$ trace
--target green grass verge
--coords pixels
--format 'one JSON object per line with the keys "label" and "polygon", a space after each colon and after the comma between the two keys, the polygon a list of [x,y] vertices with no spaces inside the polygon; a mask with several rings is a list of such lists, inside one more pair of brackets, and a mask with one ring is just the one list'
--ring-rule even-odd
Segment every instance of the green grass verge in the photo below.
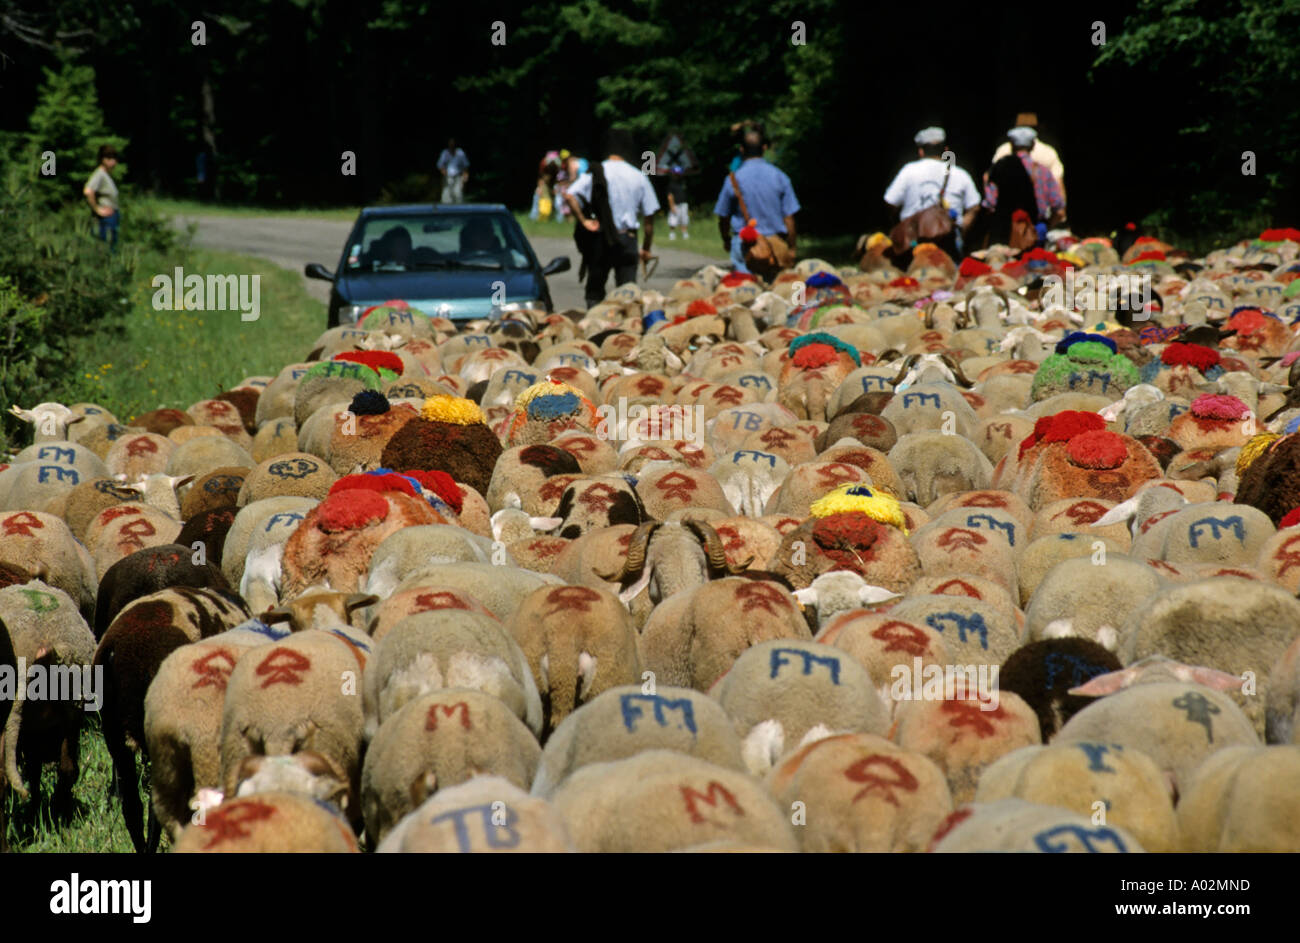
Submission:
{"label": "green grass verge", "polygon": [[241,217],[282,216],[352,222],[356,217],[361,207],[323,208],[303,208],[289,209],[282,207],[268,207],[251,205],[221,204],[158,196],[148,198],[160,213],[178,216],[218,216]]}
{"label": "green grass verge", "polygon": [[[116,324],[93,336],[75,340],[67,393],[77,401],[96,402],[124,420],[154,408],[185,408],[198,400],[210,397],[251,375],[275,375],[285,364],[299,360],[309,352],[312,341],[326,329],[326,305],[308,296],[300,275],[261,259],[191,248],[182,256],[153,258],[143,265],[132,287],[129,313]],[[257,321],[244,322],[239,311],[154,310],[152,278],[158,274],[172,275],[175,263],[183,266],[185,275],[260,275],[260,315]]]}

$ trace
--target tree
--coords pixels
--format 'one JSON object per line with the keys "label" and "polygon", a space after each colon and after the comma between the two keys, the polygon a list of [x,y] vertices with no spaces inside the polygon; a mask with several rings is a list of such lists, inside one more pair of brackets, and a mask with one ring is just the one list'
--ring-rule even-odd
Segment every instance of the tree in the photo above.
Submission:
{"label": "tree", "polygon": [[[35,183],[34,196],[50,208],[79,197],[82,187],[96,165],[98,147],[110,144],[120,151],[126,147],[127,140],[111,133],[105,125],[98,103],[93,68],[64,62],[59,70],[46,68],[37,104],[29,119],[27,163]],[[54,154],[56,174],[43,174],[44,154]]]}

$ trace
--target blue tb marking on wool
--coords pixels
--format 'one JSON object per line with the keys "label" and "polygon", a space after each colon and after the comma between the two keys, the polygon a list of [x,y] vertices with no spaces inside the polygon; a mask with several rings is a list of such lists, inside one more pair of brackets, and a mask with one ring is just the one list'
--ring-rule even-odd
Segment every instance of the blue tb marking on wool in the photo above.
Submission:
{"label": "blue tb marking on wool", "polygon": [[866,375],[861,378],[861,384],[864,392],[870,392],[873,387],[882,390],[888,390],[888,379],[883,376]]}
{"label": "blue tb marking on wool", "polygon": [[821,665],[828,669],[832,684],[839,685],[839,677],[840,663],[837,658],[825,656],[818,656],[804,650],[792,648],[777,648],[772,650],[770,660],[770,678],[775,679],[783,666],[795,664],[785,656],[799,656],[802,661],[802,674],[806,676],[811,675],[814,665]]}
{"label": "blue tb marking on wool", "polygon": [[1047,853],[1064,853],[1071,850],[1070,838],[1076,839],[1087,853],[1100,853],[1107,844],[1113,845],[1116,851],[1127,853],[1128,850],[1119,835],[1112,829],[1105,827],[1089,829],[1076,825],[1062,825],[1055,828],[1043,831],[1034,836],[1034,842],[1040,851]]}
{"label": "blue tb marking on wool", "polygon": [[38,460],[45,460],[53,462],[65,462],[68,464],[75,464],[76,459],[75,452],[72,448],[65,448],[54,446],[43,446],[38,450],[37,455]]}
{"label": "blue tb marking on wool", "polygon": [[926,617],[926,622],[937,631],[943,632],[945,628],[944,623],[951,623],[957,630],[961,642],[966,643],[968,633],[974,633],[978,634],[981,646],[984,650],[988,650],[987,635],[987,626],[980,613],[976,612],[968,616],[955,612],[934,613]]}
{"label": "blue tb marking on wool", "polygon": [[935,393],[931,393],[910,392],[904,394],[902,398],[903,408],[910,408],[914,401],[922,407],[929,401],[933,401],[933,405],[937,410],[941,406],[939,394]]}
{"label": "blue tb marking on wool", "polygon": [[771,468],[775,469],[776,456],[771,454],[753,450],[738,450],[733,457],[733,464],[739,463],[743,457],[747,456],[755,462],[766,462]]}
{"label": "blue tb marking on wool", "polygon": [[1208,527],[1211,533],[1211,539],[1216,540],[1220,539],[1220,528],[1230,531],[1240,543],[1244,543],[1244,519],[1239,515],[1235,515],[1222,519],[1209,517],[1198,520],[1189,525],[1188,532],[1188,537],[1191,547],[1197,547],[1202,527]]}
{"label": "blue tb marking on wool", "polygon": [[[990,514],[981,513],[969,515],[966,522],[967,527],[988,529],[1005,531],[1010,545],[1015,547],[1015,525],[1010,522],[999,521]],[[986,522],[981,525],[981,521]]]}
{"label": "blue tb marking on wool", "polygon": [[620,707],[625,726],[629,732],[635,732],[637,720],[644,717],[642,704],[652,705],[655,722],[662,727],[668,726],[666,711],[677,710],[681,712],[681,721],[678,725],[678,729],[685,728],[693,734],[697,732],[691,701],[687,698],[675,699],[664,698],[657,695],[639,694],[627,694],[620,697]]}
{"label": "blue tb marking on wool", "polygon": [[536,375],[516,369],[510,369],[505,372],[504,377],[504,383],[508,384],[513,383],[521,383],[525,385],[531,385],[536,383]]}
{"label": "blue tb marking on wool", "polygon": [[1112,750],[1118,751],[1122,750],[1122,746],[1093,743],[1078,743],[1077,745],[1088,757],[1090,771],[1109,773],[1113,774],[1117,772],[1114,768],[1105,765],[1104,756]]}
{"label": "blue tb marking on wool", "polygon": [[484,839],[489,847],[495,849],[505,849],[517,847],[521,839],[520,834],[512,827],[518,820],[517,814],[502,802],[501,807],[504,814],[504,822],[500,824],[495,823],[493,806],[489,804],[466,807],[449,811],[431,819],[429,824],[437,824],[448,819],[453,822],[460,853],[470,853],[474,850],[468,821],[472,821],[477,813]]}
{"label": "blue tb marking on wool", "polygon": [[38,470],[38,483],[45,483],[54,480],[62,482],[66,479],[70,479],[71,483],[75,485],[80,483],[79,473],[74,469],[59,465],[41,465]]}
{"label": "blue tb marking on wool", "polygon": [[744,428],[748,431],[756,431],[761,428],[763,419],[759,414],[751,412],[746,411],[734,413],[733,430],[741,428],[742,418],[744,422]]}
{"label": "blue tb marking on wool", "polygon": [[275,527],[281,525],[287,526],[294,525],[300,522],[304,519],[304,515],[294,512],[279,512],[269,518],[264,528],[264,532],[268,533]]}
{"label": "blue tb marking on wool", "polygon": [[752,374],[741,376],[738,380],[738,384],[742,387],[752,387],[756,388],[760,387],[766,390],[770,390],[772,388],[770,379],[763,375]]}

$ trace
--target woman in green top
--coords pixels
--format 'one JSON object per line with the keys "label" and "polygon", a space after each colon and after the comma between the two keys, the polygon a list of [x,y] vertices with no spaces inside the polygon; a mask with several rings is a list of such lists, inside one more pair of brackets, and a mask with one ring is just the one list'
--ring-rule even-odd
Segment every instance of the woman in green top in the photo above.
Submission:
{"label": "woman in green top", "polygon": [[98,234],[100,238],[110,243],[110,249],[115,250],[120,222],[120,213],[118,203],[118,190],[110,173],[117,164],[116,149],[109,145],[100,146],[98,154],[99,164],[87,182],[83,192],[98,222]]}

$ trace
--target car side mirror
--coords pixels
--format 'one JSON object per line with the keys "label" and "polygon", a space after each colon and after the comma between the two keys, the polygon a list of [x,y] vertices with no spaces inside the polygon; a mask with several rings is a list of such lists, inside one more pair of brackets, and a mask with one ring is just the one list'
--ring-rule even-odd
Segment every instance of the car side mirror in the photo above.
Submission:
{"label": "car side mirror", "polygon": [[334,274],[319,263],[308,263],[304,269],[304,275],[309,278],[317,279],[334,282]]}
{"label": "car side mirror", "polygon": [[542,275],[547,276],[568,271],[571,269],[571,263],[568,256],[561,256],[550,261],[542,270]]}

